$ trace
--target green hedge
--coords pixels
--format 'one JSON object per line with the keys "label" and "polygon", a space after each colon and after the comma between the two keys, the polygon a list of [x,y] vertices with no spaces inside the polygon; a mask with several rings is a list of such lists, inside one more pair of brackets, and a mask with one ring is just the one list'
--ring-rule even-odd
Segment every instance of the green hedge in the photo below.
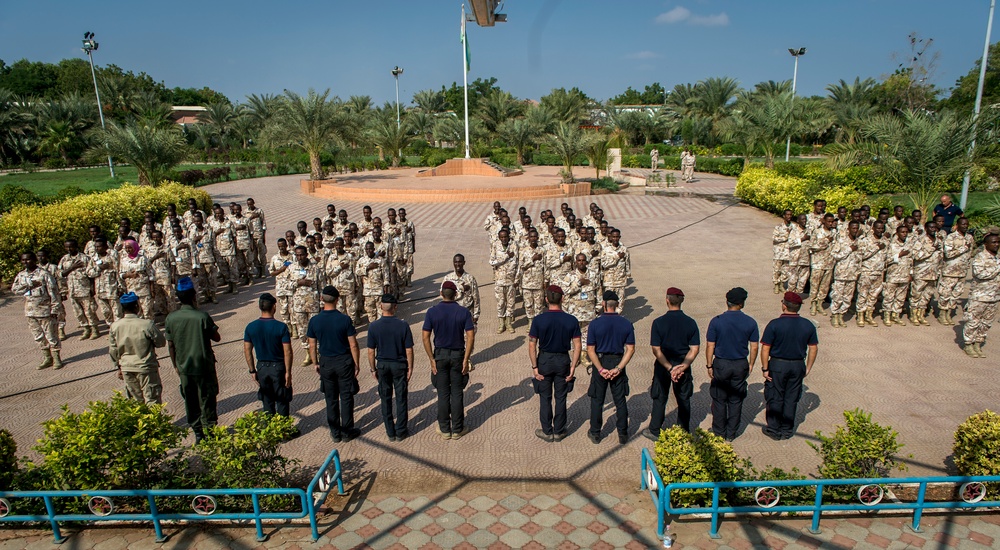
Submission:
{"label": "green hedge", "polygon": [[[742,158],[729,158],[697,157],[695,170],[699,172],[710,173],[714,173],[727,176],[739,176],[742,172],[744,168],[744,162]],[[666,157],[661,157],[661,161],[666,169],[677,170],[681,170],[681,162],[679,156],[670,156]],[[651,163],[647,162],[646,167]]]}
{"label": "green hedge", "polygon": [[17,206],[0,218],[0,275],[9,281],[20,269],[19,255],[22,251],[45,249],[51,257],[58,258],[63,254],[63,244],[66,238],[75,238],[82,244],[89,239],[89,225],[99,225],[107,236],[116,236],[120,218],[129,217],[136,226],[140,224],[145,210],[152,210],[160,220],[164,217],[167,204],[174,203],[183,211],[189,198],[195,198],[203,210],[210,210],[211,198],[207,192],[169,181],[157,187],[139,186],[128,184],[114,190],[74,197],[64,201],[40,206]]}
{"label": "green hedge", "polygon": [[834,211],[841,206],[851,209],[859,207],[867,197],[852,186],[831,186],[820,181],[791,175],[783,175],[774,169],[752,166],[742,172],[737,181],[736,196],[748,204],[767,211],[779,214],[784,210],[789,209],[796,213],[809,212],[815,199],[823,199],[827,201],[827,211]]}

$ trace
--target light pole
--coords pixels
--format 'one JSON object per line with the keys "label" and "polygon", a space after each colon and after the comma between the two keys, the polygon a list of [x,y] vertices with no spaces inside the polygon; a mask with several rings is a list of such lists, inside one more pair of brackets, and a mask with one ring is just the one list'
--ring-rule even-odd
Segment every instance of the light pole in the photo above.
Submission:
{"label": "light pole", "polygon": [[403,74],[404,70],[398,66],[395,66],[391,71],[391,73],[394,77],[395,81],[396,97],[397,123],[397,129],[401,128],[400,127],[400,115],[399,98],[398,79],[399,75]]}
{"label": "light pole", "polygon": [[[788,51],[794,58],[793,82],[792,85],[792,96],[793,102],[795,93],[797,80],[797,70],[799,57],[805,54],[807,50],[804,46],[798,49],[789,48]],[[789,134],[786,144],[786,150],[785,161],[788,162],[790,154],[790,136]]]}
{"label": "light pole", "polygon": [[[103,115],[103,108],[101,103],[92,54],[92,52],[98,49],[99,43],[94,40],[95,33],[87,31],[84,36],[82,49],[88,56],[92,72],[92,76],[95,89],[95,93],[98,105],[98,111],[102,129],[106,129],[105,122]],[[115,177],[113,162],[109,153],[108,161],[111,177]]]}
{"label": "light pole", "polygon": [[[980,111],[983,93],[985,76],[987,67],[989,52],[991,32],[995,6],[995,0],[991,0],[983,57],[982,56],[980,71],[977,93],[974,108],[974,128],[977,128],[976,123]],[[966,207],[970,182],[970,172],[967,170],[964,175],[959,206],[963,211]],[[975,138],[974,136],[969,151],[970,157],[973,152],[975,147]]]}

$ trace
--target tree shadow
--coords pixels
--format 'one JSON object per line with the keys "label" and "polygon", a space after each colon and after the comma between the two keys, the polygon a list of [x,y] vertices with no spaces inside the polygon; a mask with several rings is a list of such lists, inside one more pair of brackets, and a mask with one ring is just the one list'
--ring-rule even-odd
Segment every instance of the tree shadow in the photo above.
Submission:
{"label": "tree shadow", "polygon": [[[433,386],[426,386],[416,391],[407,390],[407,407],[408,413],[407,432],[412,435],[418,432],[413,412],[422,407],[430,401],[434,390]],[[375,386],[375,401],[360,419],[356,419],[355,426],[364,433],[377,430],[384,422],[381,412],[381,399]],[[413,377],[411,377],[410,386],[413,386]],[[399,417],[394,410],[394,418]],[[394,393],[392,401],[396,399]]]}
{"label": "tree shadow", "polygon": [[495,415],[530,400],[534,394],[530,380],[526,378],[516,385],[507,387],[495,392],[484,400],[480,401],[466,413],[466,425],[473,430],[484,425],[490,417],[487,413],[492,410]]}

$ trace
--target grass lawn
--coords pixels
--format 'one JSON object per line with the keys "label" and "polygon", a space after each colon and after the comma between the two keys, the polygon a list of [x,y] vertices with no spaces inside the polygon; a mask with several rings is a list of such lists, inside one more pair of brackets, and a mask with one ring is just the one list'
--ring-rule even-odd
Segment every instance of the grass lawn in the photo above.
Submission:
{"label": "grass lawn", "polygon": [[[0,175],[0,186],[9,184],[22,186],[31,191],[41,196],[51,196],[57,194],[61,189],[72,186],[76,186],[88,191],[104,191],[116,188],[127,182],[134,183],[138,181],[136,169],[130,166],[115,166],[116,177],[111,179],[108,166],[92,168],[84,168],[73,170],[39,172],[29,173],[19,173]],[[206,170],[224,165],[179,165],[174,170],[179,171],[195,169]],[[228,165],[235,169],[237,164]],[[237,177],[234,172],[231,177]]]}

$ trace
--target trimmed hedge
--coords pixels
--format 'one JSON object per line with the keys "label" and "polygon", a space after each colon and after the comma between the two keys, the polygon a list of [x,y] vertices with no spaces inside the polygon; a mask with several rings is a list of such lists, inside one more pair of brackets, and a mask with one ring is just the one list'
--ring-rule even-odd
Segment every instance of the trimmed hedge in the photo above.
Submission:
{"label": "trimmed hedge", "polygon": [[53,259],[62,257],[64,239],[75,238],[83,245],[89,238],[88,229],[90,225],[99,225],[107,236],[116,235],[120,218],[128,217],[138,226],[145,210],[152,210],[160,220],[164,217],[167,203],[176,203],[180,211],[184,209],[188,198],[195,198],[203,210],[210,210],[211,198],[207,192],[195,189],[173,182],[168,182],[156,187],[140,186],[128,184],[114,190],[74,197],[61,202],[40,206],[25,205],[16,207],[0,218],[0,274],[5,279],[11,278],[21,269],[19,256],[22,251],[45,249]]}
{"label": "trimmed hedge", "polygon": [[815,199],[823,199],[827,201],[827,211],[834,211],[841,206],[851,209],[860,206],[866,199],[865,194],[850,186],[829,186],[820,181],[789,175],[782,175],[776,170],[756,166],[752,166],[742,172],[737,181],[736,196],[748,204],[767,211],[779,214],[787,208],[796,213],[809,212]]}
{"label": "trimmed hedge", "polygon": [[[742,158],[727,158],[697,157],[695,170],[698,172],[713,173],[729,176],[738,176],[744,171],[744,162]],[[660,158],[666,169],[677,170],[681,170],[680,156],[669,156]],[[646,167],[651,163],[647,162]]]}

